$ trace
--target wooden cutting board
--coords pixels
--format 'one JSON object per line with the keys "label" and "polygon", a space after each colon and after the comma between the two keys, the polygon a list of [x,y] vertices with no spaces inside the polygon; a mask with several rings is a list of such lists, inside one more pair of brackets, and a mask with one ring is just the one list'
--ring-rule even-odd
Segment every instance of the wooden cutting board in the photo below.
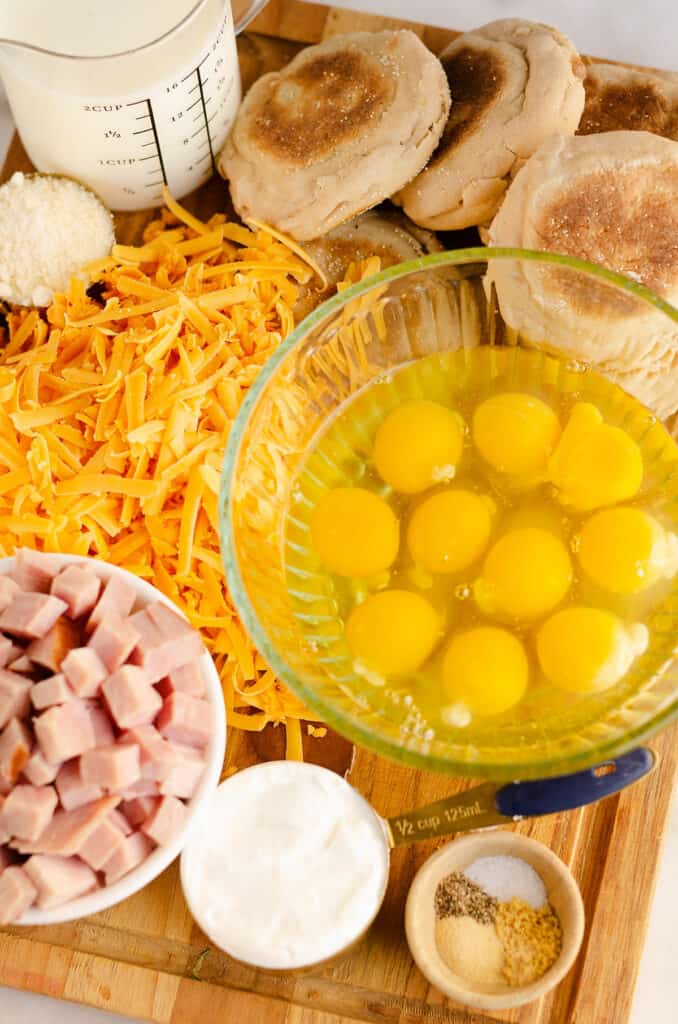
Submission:
{"label": "wooden cutting board", "polygon": [[[193,924],[181,894],[176,863],[137,897],[94,917],[61,926],[0,931],[0,983],[165,1024],[333,1024],[354,1020],[388,1024],[490,1024],[505,1020],[521,1024],[624,1024],[628,1019],[672,791],[678,767],[678,733],[671,727],[652,743],[660,762],[653,774],[631,790],[589,808],[514,827],[547,843],[572,869],[583,893],[587,922],[583,950],[569,975],[550,996],[521,1010],[486,1015],[455,1006],[430,987],[410,958],[403,932],[403,906],[413,874],[441,842],[423,843],[393,851],[389,892],[375,926],[359,950],[336,966],[308,975],[272,975],[244,968],[217,951]],[[245,80],[288,61],[299,45],[347,31],[403,26],[403,22],[290,0],[273,0],[252,27],[261,34],[239,42]],[[389,816],[467,788],[467,782],[410,770],[358,749],[355,755],[346,741],[331,736],[321,741],[308,741],[307,756],[342,773],[350,768],[349,778],[383,816]],[[227,763],[241,767],[282,753],[282,730],[258,737],[231,734]],[[197,213],[208,215],[226,204],[224,183],[213,180],[186,203]],[[133,243],[148,219],[145,213],[117,216],[118,240]],[[456,33],[409,24],[436,53]],[[31,168],[19,141],[13,140],[3,174]]]}

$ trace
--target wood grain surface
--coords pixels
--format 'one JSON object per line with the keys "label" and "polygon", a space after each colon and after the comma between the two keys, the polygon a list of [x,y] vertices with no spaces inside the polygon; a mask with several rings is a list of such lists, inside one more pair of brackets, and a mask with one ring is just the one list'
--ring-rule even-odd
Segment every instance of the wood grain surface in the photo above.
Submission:
{"label": "wood grain surface", "polygon": [[[583,893],[587,924],[583,950],[567,978],[546,998],[520,1010],[484,1015],[453,1005],[428,984],[409,956],[403,929],[404,902],[414,872],[441,843],[427,842],[394,850],[388,894],[373,930],[349,958],[314,974],[276,975],[247,969],[215,950],[191,920],[181,893],[176,863],[140,894],[101,914],[62,926],[0,930],[0,983],[165,1024],[337,1024],[353,1020],[384,1024],[492,1024],[502,1020],[521,1024],[624,1024],[628,1019],[672,791],[678,767],[678,735],[674,726],[652,742],[660,762],[653,774],[632,789],[589,808],[514,826],[550,846],[572,869]],[[289,0],[273,0],[252,27],[258,34],[238,42],[246,85],[264,71],[282,66],[301,45],[342,32],[404,25],[384,18]],[[348,776],[380,814],[389,816],[467,788],[470,782],[418,772],[352,748],[337,736],[308,745],[307,756]],[[229,738],[228,763],[239,767],[279,755],[283,736],[276,730],[258,738],[235,732]],[[225,183],[214,179],[186,202],[194,212],[207,215],[229,204]],[[150,214],[118,215],[116,225],[119,241],[135,242]],[[31,168],[18,138],[11,145],[3,175]],[[409,24],[435,52],[456,33]]]}

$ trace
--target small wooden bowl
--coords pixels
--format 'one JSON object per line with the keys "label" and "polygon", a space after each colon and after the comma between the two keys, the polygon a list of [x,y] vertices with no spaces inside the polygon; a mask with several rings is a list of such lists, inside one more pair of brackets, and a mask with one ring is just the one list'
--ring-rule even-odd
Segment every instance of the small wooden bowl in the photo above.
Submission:
{"label": "small wooden bowl", "polygon": [[[571,967],[579,951],[584,932],[584,911],[580,891],[569,869],[550,849],[540,842],[517,833],[506,831],[469,834],[448,844],[427,860],[416,875],[409,891],[405,914],[405,927],[409,947],[416,964],[429,981],[445,995],[458,1002],[478,1009],[499,1010],[521,1006],[543,996],[559,983]],[[562,929],[562,947],[558,959],[535,983],[521,987],[493,987],[483,991],[469,986],[468,982],[450,969],[442,959],[436,946],[434,899],[436,887],[443,878],[456,871],[463,871],[477,858],[501,855],[521,858],[533,867],[544,881],[549,901],[558,915]]]}

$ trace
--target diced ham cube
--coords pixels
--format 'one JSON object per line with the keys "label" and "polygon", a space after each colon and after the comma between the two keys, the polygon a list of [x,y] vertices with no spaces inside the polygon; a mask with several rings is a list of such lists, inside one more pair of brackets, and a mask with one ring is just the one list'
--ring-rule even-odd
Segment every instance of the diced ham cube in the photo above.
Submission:
{"label": "diced ham cube", "polygon": [[133,744],[116,744],[112,746],[97,748],[82,755],[80,762],[80,773],[83,780],[100,786],[107,791],[118,792],[125,790],[141,777],[139,747]]}
{"label": "diced ham cube", "polygon": [[117,809],[112,810],[109,816],[109,819],[125,836],[130,835],[133,829],[127,817],[121,811]]}
{"label": "diced ham cube", "polygon": [[7,574],[0,577],[0,612],[4,611],[9,605],[20,590],[19,584]]}
{"label": "diced ham cube", "polygon": [[159,785],[161,795],[169,795],[185,799],[189,799],[194,795],[204,771],[205,764],[202,752],[195,748],[173,744],[173,750],[177,757],[177,761]]}
{"label": "diced ham cube", "polygon": [[18,673],[2,668],[0,672],[0,728],[4,727],[11,718],[22,718],[28,715],[31,705],[30,696],[32,681],[26,679]]}
{"label": "diced ham cube", "polygon": [[54,781],[59,771],[60,765],[47,762],[40,750],[36,749],[31,756],[25,765],[22,772],[23,776],[32,784],[36,786],[41,786],[46,785]]}
{"label": "diced ham cube", "polygon": [[[151,609],[157,605],[151,605],[131,618],[140,635],[140,639],[131,656],[131,661],[145,669],[151,682],[158,682],[174,670],[201,656],[204,652],[200,635],[175,613],[168,609],[169,621],[165,621],[162,614],[163,626],[152,618]],[[169,633],[170,623],[175,626],[173,633]]]}
{"label": "diced ham cube", "polygon": [[100,786],[94,783],[82,779],[78,760],[74,759],[63,765],[59,771],[55,783],[57,792],[62,805],[65,810],[69,811],[99,799],[104,795]]}
{"label": "diced ham cube", "polygon": [[90,867],[76,857],[70,857],[43,855],[34,855],[24,865],[24,870],[37,890],[37,905],[44,910],[55,907],[88,893],[98,885],[96,876]]}
{"label": "diced ham cube", "polygon": [[107,711],[100,707],[87,707],[87,712],[93,728],[95,737],[95,746],[109,746],[115,742],[115,735],[112,721]]}
{"label": "diced ham cube", "polygon": [[112,715],[118,727],[124,730],[151,723],[162,707],[162,699],[149,683],[146,674],[143,669],[133,665],[124,665],[109,677],[103,685],[102,689]]}
{"label": "diced ham cube", "polygon": [[3,825],[12,837],[24,840],[35,840],[40,836],[51,820],[57,805],[57,794],[51,786],[35,787],[31,785],[17,785],[7,797],[2,810]]}
{"label": "diced ham cube", "polygon": [[33,685],[30,694],[33,705],[37,711],[51,706],[65,703],[76,698],[63,673],[59,673]]}
{"label": "diced ham cube", "polygon": [[[7,637],[0,636],[0,668],[4,668],[9,664],[14,661],[22,655],[22,649],[16,645]],[[8,577],[0,577],[0,581]]]}
{"label": "diced ham cube", "polygon": [[15,863],[10,850],[6,847],[0,845],[0,876],[5,869]]}
{"label": "diced ham cube", "polygon": [[58,619],[67,610],[67,605],[59,599],[47,594],[18,592],[11,603],[0,615],[0,629],[14,635],[34,639],[45,636],[52,628]]}
{"label": "diced ham cube", "polygon": [[207,701],[176,691],[171,694],[165,701],[156,723],[158,731],[169,740],[185,745],[203,748],[208,744],[212,731],[212,710]]}
{"label": "diced ham cube", "polygon": [[146,609],[152,621],[156,624],[163,634],[169,638],[173,638],[179,635],[192,635],[197,632],[184,617],[180,615],[165,603],[160,601],[156,601],[149,604]]}
{"label": "diced ham cube", "polygon": [[22,590],[40,593],[48,593],[52,580],[63,566],[63,557],[59,554],[39,552],[28,548],[21,548],[16,551],[14,565],[11,571],[11,576]]}
{"label": "diced ham cube", "polygon": [[161,799],[157,796],[140,796],[128,800],[124,800],[121,806],[122,813],[131,826],[137,827],[147,820],[151,816]]}
{"label": "diced ham cube", "polygon": [[178,759],[176,751],[170,743],[163,738],[153,725],[144,725],[128,731],[120,737],[119,742],[138,744],[140,751],[141,777],[147,779],[158,780],[163,778]]}
{"label": "diced ham cube", "polygon": [[104,867],[106,884],[110,884],[128,873],[146,859],[152,851],[153,846],[149,839],[141,833],[137,832],[124,839],[116,848],[111,857],[106,863]]}
{"label": "diced ham cube", "polygon": [[31,736],[25,725],[16,718],[12,718],[0,734],[0,780],[4,779],[10,785],[14,785],[30,757],[32,746]]}
{"label": "diced ham cube", "polygon": [[150,797],[159,795],[159,783],[151,779],[142,778],[120,794],[123,800],[132,800],[138,797]]}
{"label": "diced ham cube", "polygon": [[83,698],[93,697],[98,694],[101,684],[108,674],[106,667],[94,649],[90,647],[75,647],[69,651],[62,663],[62,670],[72,689],[77,695]]}
{"label": "diced ham cube", "polygon": [[34,676],[36,669],[32,661],[23,653],[10,663],[10,670],[18,674]]}
{"label": "diced ham cube", "polygon": [[26,649],[26,655],[33,663],[49,669],[55,673],[60,671],[62,662],[68,652],[78,644],[80,633],[75,624],[66,618],[60,618],[44,637],[33,641]]}
{"label": "diced ham cube", "polygon": [[91,614],[87,624],[87,632],[91,631],[109,618],[123,619],[129,615],[135,605],[136,595],[134,587],[123,578],[117,575],[112,575],[105,585],[102,593]]}
{"label": "diced ham cube", "polygon": [[37,897],[37,889],[23,868],[18,866],[10,866],[4,870],[0,876],[0,925],[7,925],[19,919],[24,912],[31,906]]}
{"label": "diced ham cube", "polygon": [[110,816],[98,825],[81,847],[78,856],[96,871],[101,870],[120,844],[124,841],[126,835],[112,820]]}
{"label": "diced ham cube", "polygon": [[158,845],[166,845],[177,833],[184,823],[187,813],[187,809],[184,803],[172,796],[163,796],[158,805],[153,812],[142,825],[142,831],[147,835]]}
{"label": "diced ham cube", "polygon": [[113,672],[120,668],[132,653],[139,639],[139,633],[130,619],[121,619],[110,616],[97,626],[89,641],[89,647],[95,651],[109,672]]}
{"label": "diced ham cube", "polygon": [[197,698],[204,697],[205,693],[205,683],[201,667],[198,660],[192,660],[191,662],[174,670],[169,673],[167,679],[162,682],[167,683],[172,691],[177,691],[186,693]]}
{"label": "diced ham cube", "polygon": [[63,762],[77,756],[94,747],[96,742],[92,721],[88,710],[81,700],[74,699],[62,705],[52,707],[34,720],[34,727],[40,748],[47,761],[54,763]]}
{"label": "diced ham cube", "polygon": [[21,853],[48,853],[66,857],[77,854],[82,845],[96,828],[101,821],[106,818],[119,802],[119,796],[108,796],[70,811],[57,810],[47,828],[37,840],[31,842],[15,841],[11,845]]}
{"label": "diced ham cube", "polygon": [[101,586],[101,581],[94,571],[87,566],[72,564],[62,569],[60,573],[51,581],[51,593],[65,602],[68,606],[70,618],[76,619],[91,612],[96,603]]}

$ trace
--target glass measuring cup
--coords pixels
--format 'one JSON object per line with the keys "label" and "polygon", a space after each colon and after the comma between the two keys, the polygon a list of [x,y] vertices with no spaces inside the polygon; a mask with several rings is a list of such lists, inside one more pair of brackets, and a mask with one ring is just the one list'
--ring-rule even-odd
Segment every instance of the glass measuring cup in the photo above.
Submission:
{"label": "glass measuring cup", "polygon": [[[164,183],[178,199],[199,186],[213,174],[216,156],[230,130],[241,96],[233,16],[229,0],[117,0],[109,5],[93,5],[87,0],[68,0],[46,5],[39,0],[22,0],[21,4],[5,5],[0,17],[0,70],[18,131],[28,155],[39,171],[69,175],[87,184],[114,210],[134,210],[160,205]],[[263,2],[251,0],[245,11],[240,3],[238,28],[243,27]]]}

